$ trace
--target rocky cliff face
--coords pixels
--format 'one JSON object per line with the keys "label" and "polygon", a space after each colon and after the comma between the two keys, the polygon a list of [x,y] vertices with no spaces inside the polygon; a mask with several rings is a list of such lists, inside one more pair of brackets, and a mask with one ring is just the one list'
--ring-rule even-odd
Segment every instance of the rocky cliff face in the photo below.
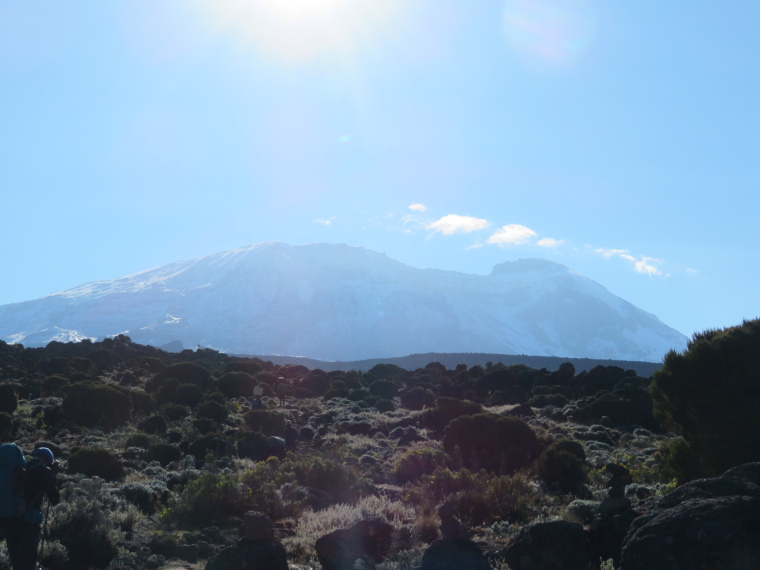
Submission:
{"label": "rocky cliff face", "polygon": [[291,354],[326,360],[352,360],[431,352],[476,352],[659,361],[670,348],[684,349],[686,337],[595,283],[558,264],[535,258],[500,264],[488,276],[412,268],[378,253],[344,245],[319,244],[296,246],[279,243],[264,243],[167,265],[118,279],[91,283],[34,300],[0,307],[0,339],[38,347],[52,340],[73,341],[124,333],[137,342],[159,346],[178,340],[186,347],[203,346],[238,354]]}

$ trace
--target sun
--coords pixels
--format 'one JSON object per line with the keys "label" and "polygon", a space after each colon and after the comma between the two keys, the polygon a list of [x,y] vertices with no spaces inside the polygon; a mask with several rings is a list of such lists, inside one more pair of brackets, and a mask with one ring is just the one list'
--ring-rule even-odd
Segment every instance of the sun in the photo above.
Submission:
{"label": "sun", "polygon": [[324,56],[346,54],[355,51],[379,32],[396,13],[401,0],[198,0],[221,33],[230,33],[247,43],[252,43],[262,54],[291,62],[307,61]]}

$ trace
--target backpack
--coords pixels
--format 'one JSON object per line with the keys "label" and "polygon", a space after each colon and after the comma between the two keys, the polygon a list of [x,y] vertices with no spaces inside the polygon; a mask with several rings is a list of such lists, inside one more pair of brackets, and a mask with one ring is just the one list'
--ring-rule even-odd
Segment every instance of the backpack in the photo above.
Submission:
{"label": "backpack", "polygon": [[22,450],[14,443],[0,444],[0,517],[6,517],[21,516],[25,514],[26,506],[24,495],[24,481],[26,461]]}

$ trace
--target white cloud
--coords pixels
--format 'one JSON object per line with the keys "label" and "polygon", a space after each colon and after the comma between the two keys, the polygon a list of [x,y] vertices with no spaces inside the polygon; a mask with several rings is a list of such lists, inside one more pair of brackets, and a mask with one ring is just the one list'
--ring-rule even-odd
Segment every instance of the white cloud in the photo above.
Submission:
{"label": "white cloud", "polygon": [[543,238],[537,242],[537,245],[541,247],[551,248],[562,244],[564,240],[559,240],[552,238]]}
{"label": "white cloud", "polygon": [[428,209],[427,208],[424,204],[418,203],[414,203],[408,206],[409,211],[410,210],[420,212],[424,212]]}
{"label": "white cloud", "polygon": [[425,226],[429,229],[432,229],[446,235],[450,235],[458,232],[467,233],[484,229],[490,225],[487,220],[466,216],[451,214]]}
{"label": "white cloud", "polygon": [[537,235],[535,231],[525,226],[518,224],[511,224],[503,226],[488,238],[488,243],[493,244],[505,244],[516,245],[524,243]]}
{"label": "white cloud", "polygon": [[618,257],[627,261],[633,264],[634,271],[651,276],[662,276],[663,272],[659,266],[663,264],[665,260],[646,256],[634,256],[628,250],[618,249],[599,248],[594,251],[606,259],[614,257]]}
{"label": "white cloud", "polygon": [[331,225],[331,223],[337,218],[333,216],[333,217],[325,219],[320,219],[314,220],[315,222],[316,223],[327,226]]}

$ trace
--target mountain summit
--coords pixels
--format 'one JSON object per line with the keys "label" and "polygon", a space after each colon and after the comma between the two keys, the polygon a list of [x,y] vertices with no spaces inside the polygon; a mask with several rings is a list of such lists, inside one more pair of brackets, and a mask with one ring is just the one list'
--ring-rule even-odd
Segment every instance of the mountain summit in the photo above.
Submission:
{"label": "mountain summit", "polygon": [[267,242],[163,266],[118,279],[90,283],[34,300],[0,306],[0,339],[37,347],[54,340],[64,342],[126,333],[135,342],[160,346],[179,340],[186,347],[203,346],[235,354],[296,355],[328,361],[345,361],[433,352],[467,352],[635,360],[659,362],[668,350],[685,348],[686,337],[645,312],[562,265],[539,259],[526,259],[498,264],[488,276],[410,267],[378,253],[348,245],[317,244],[297,246]]}

